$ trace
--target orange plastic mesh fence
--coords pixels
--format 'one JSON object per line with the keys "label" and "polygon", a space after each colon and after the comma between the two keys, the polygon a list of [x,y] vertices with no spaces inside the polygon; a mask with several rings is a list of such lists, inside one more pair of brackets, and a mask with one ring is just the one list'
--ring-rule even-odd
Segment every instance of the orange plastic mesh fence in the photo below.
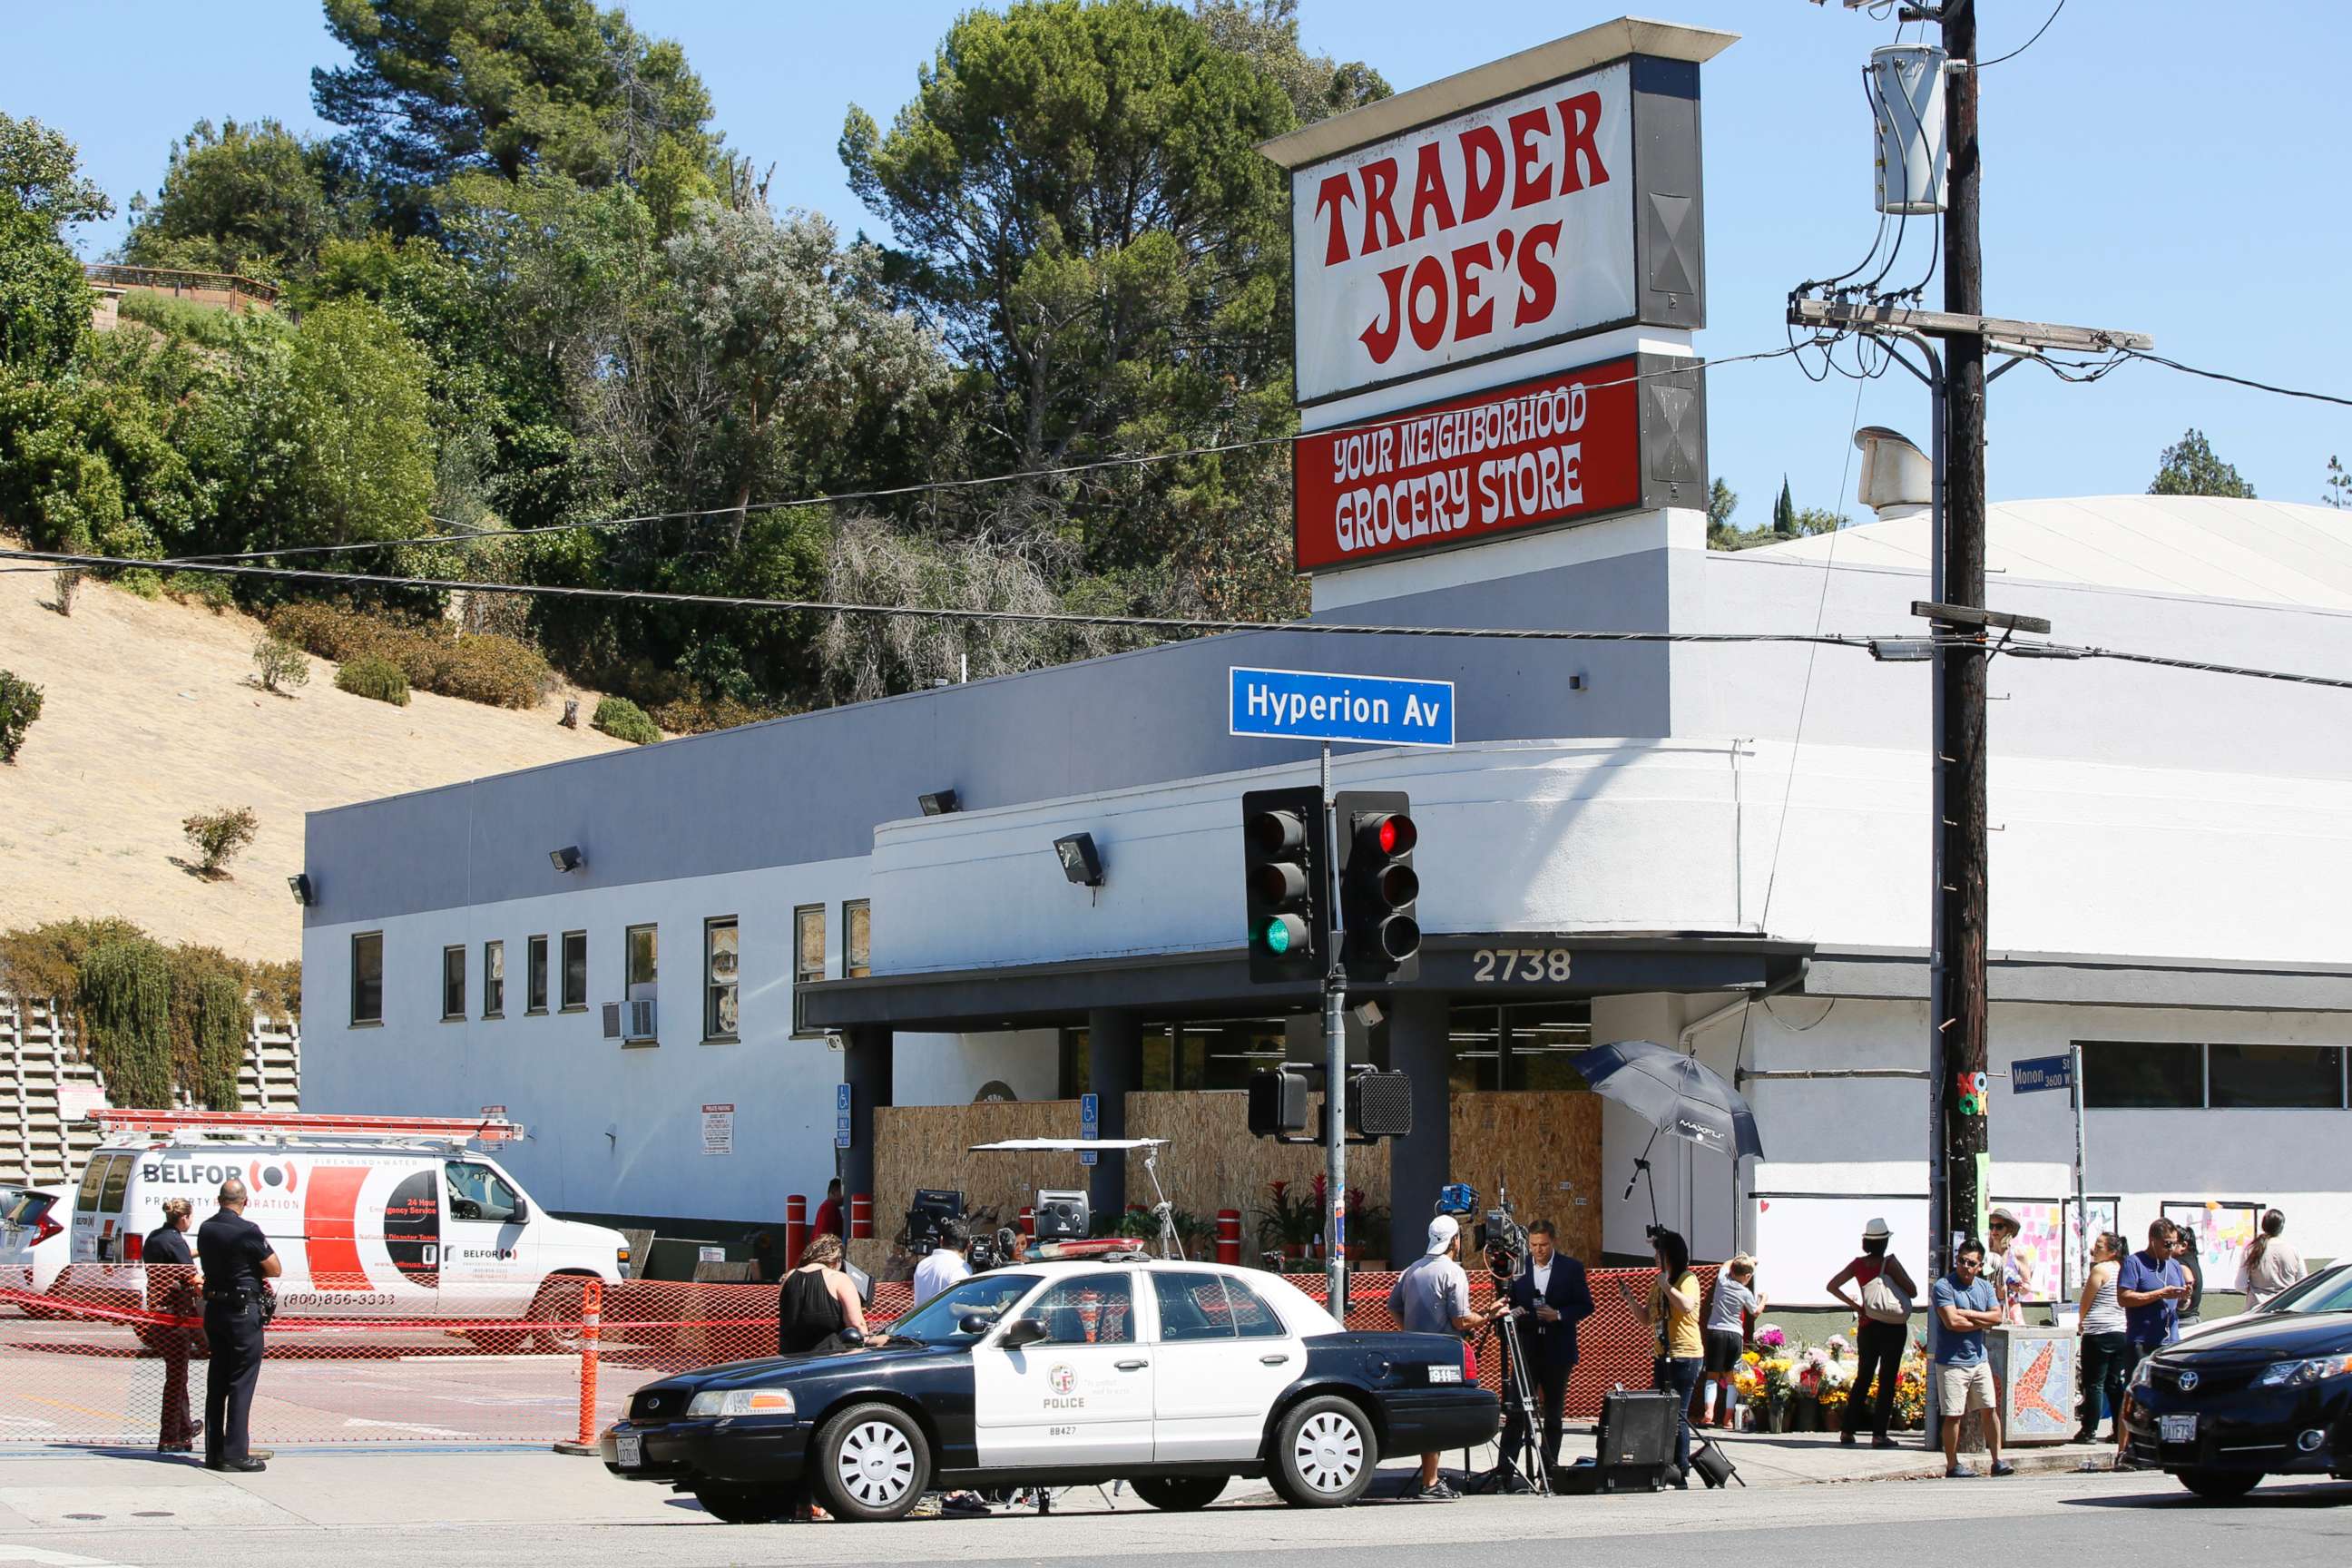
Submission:
{"label": "orange plastic mesh fence", "polygon": [[[591,1436],[619,1416],[639,1386],[685,1369],[776,1353],[778,1290],[773,1285],[600,1282],[572,1277],[447,1287],[437,1276],[417,1272],[392,1289],[325,1276],[285,1295],[268,1326],[251,1423],[255,1443],[275,1447],[340,1443],[543,1444]],[[69,1267],[47,1292],[33,1292],[27,1280],[0,1281],[0,1443],[151,1447],[164,1436],[166,1405],[184,1387],[190,1415],[202,1417],[209,1352],[200,1303],[185,1269],[85,1264]],[[1650,1272],[1594,1270],[1591,1282],[1597,1310],[1580,1328],[1582,1358],[1570,1386],[1570,1415],[1592,1415],[1610,1387],[1650,1384],[1651,1337],[1618,1294],[1617,1279],[1646,1290]],[[1353,1275],[1349,1328],[1393,1329],[1385,1303],[1394,1274]],[[879,1328],[911,1307],[908,1283],[878,1282],[867,1316]],[[1488,1339],[1477,1352],[1482,1383],[1499,1388],[1500,1361]],[[1474,1300],[1491,1300],[1489,1278],[1473,1269]],[[1297,1275],[1293,1280],[1319,1300],[1321,1278]]]}

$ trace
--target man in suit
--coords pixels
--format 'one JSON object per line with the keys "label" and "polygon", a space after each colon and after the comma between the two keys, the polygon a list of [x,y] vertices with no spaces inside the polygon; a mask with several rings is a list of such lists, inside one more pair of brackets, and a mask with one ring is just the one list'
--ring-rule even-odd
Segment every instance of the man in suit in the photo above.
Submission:
{"label": "man in suit", "polygon": [[[1595,1310],[1582,1264],[1557,1251],[1556,1227],[1549,1219],[1538,1219],[1528,1227],[1528,1253],[1526,1264],[1509,1281],[1508,1299],[1528,1365],[1529,1382],[1536,1394],[1542,1421],[1544,1461],[1548,1468],[1558,1465],[1566,1389],[1578,1358],[1578,1324]],[[1527,1415],[1512,1401],[1499,1452],[1505,1457],[1517,1453],[1525,1440]]]}

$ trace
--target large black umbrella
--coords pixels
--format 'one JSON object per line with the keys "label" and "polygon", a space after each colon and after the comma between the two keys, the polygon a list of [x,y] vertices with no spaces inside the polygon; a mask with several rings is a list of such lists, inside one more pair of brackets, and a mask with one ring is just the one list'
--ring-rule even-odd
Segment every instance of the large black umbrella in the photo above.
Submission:
{"label": "large black umbrella", "polygon": [[[1646,1039],[1603,1044],[1577,1054],[1574,1066],[1595,1092],[1622,1103],[1653,1125],[1652,1145],[1660,1132],[1675,1136],[1737,1159],[1764,1153],[1752,1110],[1728,1081],[1693,1058]],[[1649,1168],[1647,1144],[1625,1194]]]}

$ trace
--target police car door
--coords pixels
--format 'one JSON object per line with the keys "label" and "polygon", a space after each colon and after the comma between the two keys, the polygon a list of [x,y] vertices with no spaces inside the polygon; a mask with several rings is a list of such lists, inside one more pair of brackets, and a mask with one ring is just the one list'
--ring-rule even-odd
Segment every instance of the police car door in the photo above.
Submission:
{"label": "police car door", "polygon": [[1003,1348],[1002,1327],[973,1351],[976,1446],[982,1468],[1086,1466],[1150,1461],[1152,1457],[1153,1380],[1150,1348],[1140,1341],[1133,1272],[1120,1268],[1056,1277],[1006,1322],[1034,1318],[1047,1328],[1045,1339],[1013,1349]]}
{"label": "police car door", "polygon": [[450,1159],[443,1167],[446,1212],[441,1233],[443,1293],[486,1306],[504,1298],[525,1295],[520,1249],[523,1226],[517,1221],[518,1193],[502,1174],[484,1162]]}
{"label": "police car door", "polygon": [[1217,1274],[1155,1269],[1149,1274],[1158,1309],[1155,1378],[1156,1459],[1160,1462],[1251,1458],[1263,1446],[1266,1415],[1281,1393],[1305,1370],[1304,1346],[1268,1303],[1243,1281]]}

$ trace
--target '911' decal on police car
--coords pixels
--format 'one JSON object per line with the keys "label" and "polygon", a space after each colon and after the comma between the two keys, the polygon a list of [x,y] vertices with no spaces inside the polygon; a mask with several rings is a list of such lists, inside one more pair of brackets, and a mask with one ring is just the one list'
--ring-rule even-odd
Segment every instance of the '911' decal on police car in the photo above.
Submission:
{"label": "'911' decal on police car", "polygon": [[1432,1363],[1427,1368],[1427,1380],[1431,1384],[1460,1384],[1463,1380],[1463,1370],[1460,1365],[1449,1363]]}

